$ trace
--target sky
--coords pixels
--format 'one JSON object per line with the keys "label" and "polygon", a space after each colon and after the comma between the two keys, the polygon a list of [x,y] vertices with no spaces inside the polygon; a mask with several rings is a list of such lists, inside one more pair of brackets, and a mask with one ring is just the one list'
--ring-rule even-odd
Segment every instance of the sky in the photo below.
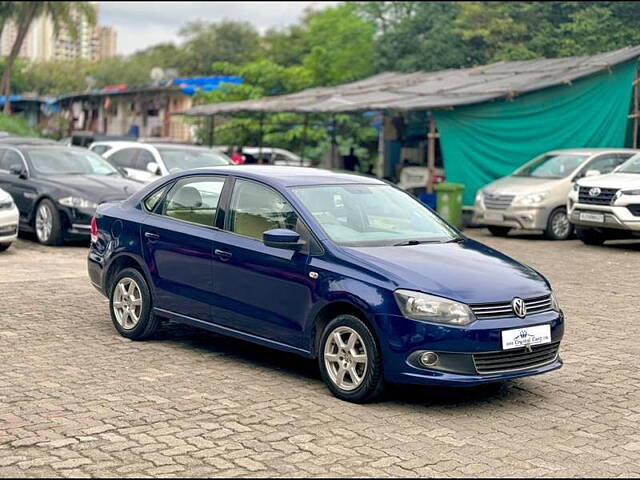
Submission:
{"label": "sky", "polygon": [[225,20],[249,21],[257,27],[260,32],[272,27],[283,27],[298,22],[305,8],[320,9],[327,5],[334,4],[339,2],[316,2],[303,1],[299,2],[99,2],[99,13],[98,24],[115,27],[117,31],[117,54],[126,55],[158,43],[172,42],[179,43],[178,30],[189,21],[196,20],[216,21]]}

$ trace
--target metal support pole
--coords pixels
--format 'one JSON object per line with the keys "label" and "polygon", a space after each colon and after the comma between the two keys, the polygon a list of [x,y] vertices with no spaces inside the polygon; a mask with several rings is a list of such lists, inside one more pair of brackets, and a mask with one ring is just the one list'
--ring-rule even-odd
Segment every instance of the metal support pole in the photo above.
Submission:
{"label": "metal support pole", "polygon": [[338,163],[336,156],[337,151],[336,138],[336,120],[335,115],[332,115],[331,120],[331,151],[330,168],[336,168]]}
{"label": "metal support pole", "polygon": [[300,166],[303,166],[307,139],[308,118],[308,114],[305,114],[304,117],[303,128],[303,132],[302,145],[300,157]]}
{"label": "metal support pole", "polygon": [[635,73],[634,88],[634,94],[633,125],[633,149],[638,148],[638,133],[639,121],[640,109],[639,88],[638,84],[639,82],[637,69]]}
{"label": "metal support pole", "polygon": [[215,115],[211,115],[210,117],[209,115],[209,124],[208,145],[210,149],[213,145],[214,143],[215,129]]}
{"label": "metal support pole", "polygon": [[260,114],[259,123],[259,143],[258,158],[258,162],[262,164],[262,158],[263,136],[264,114]]}
{"label": "metal support pole", "polygon": [[435,118],[434,120],[431,110],[428,113],[428,120],[429,128],[427,137],[428,145],[428,172],[427,193],[433,193],[435,165],[435,141],[437,137],[435,125]]}

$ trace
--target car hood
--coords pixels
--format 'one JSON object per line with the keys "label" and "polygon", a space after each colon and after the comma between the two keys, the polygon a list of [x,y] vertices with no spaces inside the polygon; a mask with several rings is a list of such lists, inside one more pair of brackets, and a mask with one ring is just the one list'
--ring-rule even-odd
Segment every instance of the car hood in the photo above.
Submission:
{"label": "car hood", "polygon": [[619,189],[626,188],[640,188],[640,174],[624,173],[613,173],[599,176],[583,178],[577,182],[579,186],[588,187],[613,188]]}
{"label": "car hood", "polygon": [[545,190],[551,189],[561,183],[565,179],[550,179],[530,177],[524,177],[509,176],[498,179],[482,188],[485,193],[500,194],[512,194],[519,195],[531,193],[536,193]]}
{"label": "car hood", "polygon": [[77,194],[89,200],[97,203],[124,200],[144,186],[144,184],[116,176],[94,175],[57,175],[44,178],[43,182],[63,190],[68,190],[70,195]]}
{"label": "car hood", "polygon": [[366,265],[378,272],[382,268],[398,287],[416,290],[470,304],[510,301],[515,297],[529,298],[549,294],[550,290],[547,281],[534,270],[474,240],[466,239],[458,243],[425,244],[412,246],[367,247],[346,247],[345,251],[357,259],[357,263]]}

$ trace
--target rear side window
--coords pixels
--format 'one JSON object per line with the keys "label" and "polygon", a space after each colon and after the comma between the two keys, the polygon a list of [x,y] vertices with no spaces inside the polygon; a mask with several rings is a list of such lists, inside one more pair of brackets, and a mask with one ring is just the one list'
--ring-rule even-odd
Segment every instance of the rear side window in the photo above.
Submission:
{"label": "rear side window", "polygon": [[166,216],[179,220],[211,227],[214,223],[220,197],[225,181],[225,177],[199,177],[188,177],[177,181],[167,194],[163,203],[162,214]]}
{"label": "rear side window", "polygon": [[164,194],[169,187],[168,185],[157,190],[149,195],[144,201],[144,205],[147,211],[153,212],[158,205],[159,202],[162,198]]}

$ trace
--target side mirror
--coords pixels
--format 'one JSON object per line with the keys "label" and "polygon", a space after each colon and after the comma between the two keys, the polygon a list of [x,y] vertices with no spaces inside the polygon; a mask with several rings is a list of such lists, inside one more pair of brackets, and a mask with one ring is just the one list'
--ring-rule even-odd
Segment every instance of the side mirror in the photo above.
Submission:
{"label": "side mirror", "polygon": [[595,170],[588,170],[586,171],[584,176],[587,177],[597,176],[601,175],[601,172],[598,170],[593,169]]}
{"label": "side mirror", "polygon": [[158,164],[155,162],[149,162],[146,166],[146,170],[151,173],[156,175],[160,175],[161,172],[160,171]]}
{"label": "side mirror", "polygon": [[304,242],[300,240],[300,235],[295,231],[287,229],[274,229],[263,232],[263,243],[267,246],[278,248],[294,250],[299,250],[304,246]]}
{"label": "side mirror", "polygon": [[11,165],[9,170],[10,174],[15,175],[22,179],[26,179],[26,173],[23,167],[23,166],[16,164],[12,165]]}

